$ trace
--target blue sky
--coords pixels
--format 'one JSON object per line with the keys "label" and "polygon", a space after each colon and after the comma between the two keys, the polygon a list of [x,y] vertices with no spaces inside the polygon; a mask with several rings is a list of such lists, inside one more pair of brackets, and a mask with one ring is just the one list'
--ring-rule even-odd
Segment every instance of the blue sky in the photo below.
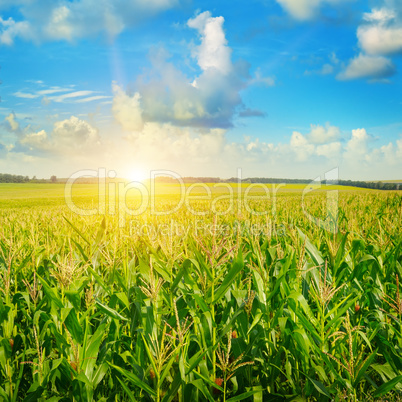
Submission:
{"label": "blue sky", "polygon": [[248,2],[172,0],[74,0],[0,0],[0,171],[39,177],[67,177],[80,170],[104,168],[117,171],[118,176],[141,176],[153,169],[168,169],[183,175],[233,177],[241,167],[243,177],[315,178],[338,166],[341,179],[377,180],[402,179],[402,2],[395,0],[360,1],[356,0],[257,0]]}

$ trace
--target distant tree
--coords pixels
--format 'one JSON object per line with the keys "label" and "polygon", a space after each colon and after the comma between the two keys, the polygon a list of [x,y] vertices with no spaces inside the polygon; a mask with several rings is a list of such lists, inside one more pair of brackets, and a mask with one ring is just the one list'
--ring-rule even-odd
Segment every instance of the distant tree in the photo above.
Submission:
{"label": "distant tree", "polygon": [[50,179],[52,183],[56,183],[57,181],[57,177],[54,175],[52,175]]}

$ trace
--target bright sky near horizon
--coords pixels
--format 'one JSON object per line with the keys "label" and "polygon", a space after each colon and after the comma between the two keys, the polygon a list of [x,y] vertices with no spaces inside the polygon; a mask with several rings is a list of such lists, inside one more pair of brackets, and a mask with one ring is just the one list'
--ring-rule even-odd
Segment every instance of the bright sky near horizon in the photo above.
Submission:
{"label": "bright sky near horizon", "polygon": [[341,179],[377,180],[402,179],[402,2],[398,0],[284,0],[218,1],[176,0],[0,0],[0,172],[42,177],[67,177],[80,170],[104,168],[116,171],[119,177],[130,175],[137,178],[151,169],[168,169],[185,176],[210,176],[233,177],[241,167],[243,177],[314,178],[338,166]]}

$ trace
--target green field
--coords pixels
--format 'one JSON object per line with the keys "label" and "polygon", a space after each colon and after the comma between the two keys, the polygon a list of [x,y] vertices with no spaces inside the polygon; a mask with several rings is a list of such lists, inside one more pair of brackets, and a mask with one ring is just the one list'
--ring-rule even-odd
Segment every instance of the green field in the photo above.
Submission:
{"label": "green field", "polygon": [[[402,301],[399,280],[402,274],[402,192],[364,190],[338,186],[323,187],[317,191],[305,185],[287,185],[281,188],[242,185],[195,187],[185,186],[187,195],[182,198],[179,185],[161,184],[145,199],[134,189],[120,193],[114,184],[106,186],[106,195],[99,194],[96,185],[74,185],[70,196],[74,205],[82,211],[98,210],[89,215],[75,213],[66,204],[63,184],[0,184],[0,399],[6,401],[233,401],[343,401],[400,400],[402,393]],[[338,190],[335,198],[327,198],[331,190]]]}

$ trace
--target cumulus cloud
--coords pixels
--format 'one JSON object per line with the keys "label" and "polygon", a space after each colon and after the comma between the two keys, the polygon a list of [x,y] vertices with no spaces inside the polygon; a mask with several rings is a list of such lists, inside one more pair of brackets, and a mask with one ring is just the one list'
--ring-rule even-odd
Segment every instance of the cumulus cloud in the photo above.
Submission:
{"label": "cumulus cloud", "polygon": [[365,78],[377,80],[386,78],[395,74],[396,70],[390,56],[402,53],[402,9],[393,6],[394,1],[387,1],[385,6],[381,8],[374,8],[368,13],[364,13],[362,23],[357,30],[357,34],[358,44],[361,50],[359,55],[350,60],[344,71],[338,75],[338,79],[352,79]]}
{"label": "cumulus cloud", "polygon": [[316,154],[319,156],[323,156],[326,158],[331,159],[335,158],[339,156],[342,150],[342,146],[341,142],[337,141],[336,142],[332,142],[327,144],[319,145],[316,148]]}
{"label": "cumulus cloud", "polygon": [[293,132],[290,142],[290,150],[296,156],[296,160],[300,162],[309,160],[311,157],[318,156],[322,156],[329,159],[333,159],[339,157],[342,149],[342,145],[340,141],[341,135],[340,128],[327,124],[325,127],[320,125],[311,125],[311,131],[305,135],[299,132]]}
{"label": "cumulus cloud", "polygon": [[330,4],[334,5],[351,0],[276,0],[292,17],[298,20],[309,20],[316,16],[320,8],[324,4]]}
{"label": "cumulus cloud", "polygon": [[116,119],[126,130],[134,126],[137,131],[141,126],[141,122],[150,122],[169,123],[179,126],[218,128],[226,128],[231,127],[233,117],[239,110],[244,109],[240,95],[240,91],[250,84],[251,79],[248,73],[248,64],[241,61],[233,63],[230,57],[231,49],[227,46],[227,42],[223,28],[223,17],[212,17],[209,12],[205,12],[188,21],[188,26],[197,30],[200,36],[200,44],[194,47],[192,53],[202,72],[197,77],[189,77],[173,65],[169,60],[169,56],[164,49],[152,49],[150,53],[152,68],[147,77],[140,77],[135,84],[136,89],[134,93],[126,92],[114,83],[114,92],[113,111]]}
{"label": "cumulus cloud", "polygon": [[370,138],[365,129],[363,127],[358,129],[352,130],[352,134],[351,138],[347,143],[345,149],[345,158],[349,158],[354,159],[363,157],[364,159],[368,154],[368,145]]}
{"label": "cumulus cloud", "polygon": [[196,164],[200,165],[207,163],[212,164],[216,167],[220,163],[216,163],[224,151],[226,145],[225,134],[225,130],[221,129],[199,129],[187,127],[178,127],[168,123],[147,122],[141,132],[131,133],[127,138],[132,145],[133,149],[137,151],[135,160],[147,164],[152,156],[157,159],[154,163],[160,166],[171,166],[172,162],[177,161],[182,165],[188,163],[191,165]]}
{"label": "cumulus cloud", "polygon": [[290,142],[290,146],[292,150],[293,150],[296,156],[297,161],[306,161],[314,152],[315,148],[313,144],[309,143],[308,139],[298,132],[293,132]]}
{"label": "cumulus cloud", "polygon": [[31,29],[30,25],[27,21],[23,21],[17,22],[13,19],[11,17],[5,20],[0,16],[0,44],[7,45],[12,45],[16,37],[20,37],[24,39],[28,39],[31,33]]}
{"label": "cumulus cloud", "polygon": [[53,155],[70,155],[73,153],[86,153],[97,152],[102,144],[97,129],[85,121],[73,116],[69,118],[55,123],[51,133],[47,134],[45,130],[41,130],[37,132],[26,132],[19,141],[17,149],[26,150],[35,154],[50,153]]}
{"label": "cumulus cloud", "polygon": [[5,119],[8,123],[11,130],[14,131],[18,131],[20,127],[18,122],[16,121],[16,117],[14,113],[10,113]]}
{"label": "cumulus cloud", "polygon": [[306,20],[312,18],[315,14],[316,11],[320,5],[321,1],[319,0],[277,0],[278,3],[289,13],[295,18],[301,20]]}
{"label": "cumulus cloud", "polygon": [[113,89],[114,95],[112,107],[112,111],[117,122],[120,123],[123,128],[128,131],[141,131],[143,127],[142,110],[140,103],[141,95],[137,92],[131,96],[126,93],[115,83],[113,83]]}
{"label": "cumulus cloud", "polygon": [[373,138],[364,127],[352,130],[346,142],[342,137],[348,137],[347,133],[340,135],[339,128],[329,125],[312,125],[308,133],[293,132],[289,141],[273,144],[259,138],[245,137],[243,141],[231,141],[225,129],[213,128],[180,127],[171,123],[153,122],[144,122],[141,130],[128,133],[117,145],[105,144],[105,140],[101,139],[95,127],[83,120],[73,116],[68,119],[56,122],[51,131],[24,129],[15,146],[7,145],[4,160],[24,160],[32,165],[40,157],[42,166],[46,161],[47,168],[57,172],[57,166],[68,166],[69,170],[85,167],[109,166],[123,169],[135,165],[148,169],[169,169],[185,175],[234,176],[240,160],[243,171],[243,177],[263,176],[270,177],[315,177],[336,166],[340,167],[342,178],[376,179],[393,178],[384,176],[391,171],[399,172],[402,167],[402,139],[376,147]]}
{"label": "cumulus cloud", "polygon": [[311,131],[307,136],[310,142],[314,144],[327,144],[336,140],[340,139],[341,135],[340,129],[338,127],[327,124],[325,127],[320,125],[311,125]]}
{"label": "cumulus cloud", "polygon": [[17,22],[11,19],[5,21],[0,18],[0,44],[11,45],[16,37],[28,40],[40,41],[45,40],[62,40],[73,41],[78,39],[97,35],[103,32],[109,37],[114,37],[119,34],[127,27],[134,26],[146,18],[175,6],[179,0],[154,0],[150,1],[138,0],[127,1],[123,0],[78,0],[73,2],[66,0],[62,0],[55,2],[50,2],[46,0],[16,1],[7,1],[3,0],[0,5],[3,10],[13,6],[18,8],[19,13],[23,16],[24,20]]}
{"label": "cumulus cloud", "polygon": [[359,45],[366,53],[374,55],[390,55],[402,52],[402,20],[394,10],[386,8],[380,9],[373,9],[371,13],[365,13],[363,19],[369,24],[365,24],[359,27],[357,31],[357,36],[359,43]]}
{"label": "cumulus cloud", "polygon": [[384,179],[384,174],[389,174],[389,168],[402,168],[402,139],[376,147],[373,137],[363,128],[354,129],[349,133],[340,134],[340,129],[329,124],[325,126],[313,125],[308,133],[293,132],[288,142],[270,143],[257,138],[245,137],[243,141],[232,142],[224,129],[203,129],[187,127],[178,127],[169,123],[146,122],[142,131],[129,134],[126,138],[128,142],[124,149],[133,161],[141,166],[171,169],[185,175],[216,175],[218,171],[229,176],[235,174],[240,160],[245,177],[257,176],[276,177],[314,177],[337,166],[341,168],[342,178]]}
{"label": "cumulus cloud", "polygon": [[337,78],[341,80],[347,80],[363,78],[376,79],[382,79],[387,78],[395,74],[396,70],[395,66],[390,59],[382,56],[374,56],[366,55],[361,53],[356,57],[351,60],[345,70],[339,74],[338,74]]}
{"label": "cumulus cloud", "polygon": [[200,14],[194,18],[189,20],[187,24],[191,28],[197,29],[201,38],[201,44],[195,48],[193,54],[202,70],[205,71],[209,69],[216,69],[223,74],[229,74],[232,68],[231,57],[231,49],[227,46],[227,42],[223,28],[224,19],[222,16],[216,17],[212,17],[210,12],[207,11]]}

